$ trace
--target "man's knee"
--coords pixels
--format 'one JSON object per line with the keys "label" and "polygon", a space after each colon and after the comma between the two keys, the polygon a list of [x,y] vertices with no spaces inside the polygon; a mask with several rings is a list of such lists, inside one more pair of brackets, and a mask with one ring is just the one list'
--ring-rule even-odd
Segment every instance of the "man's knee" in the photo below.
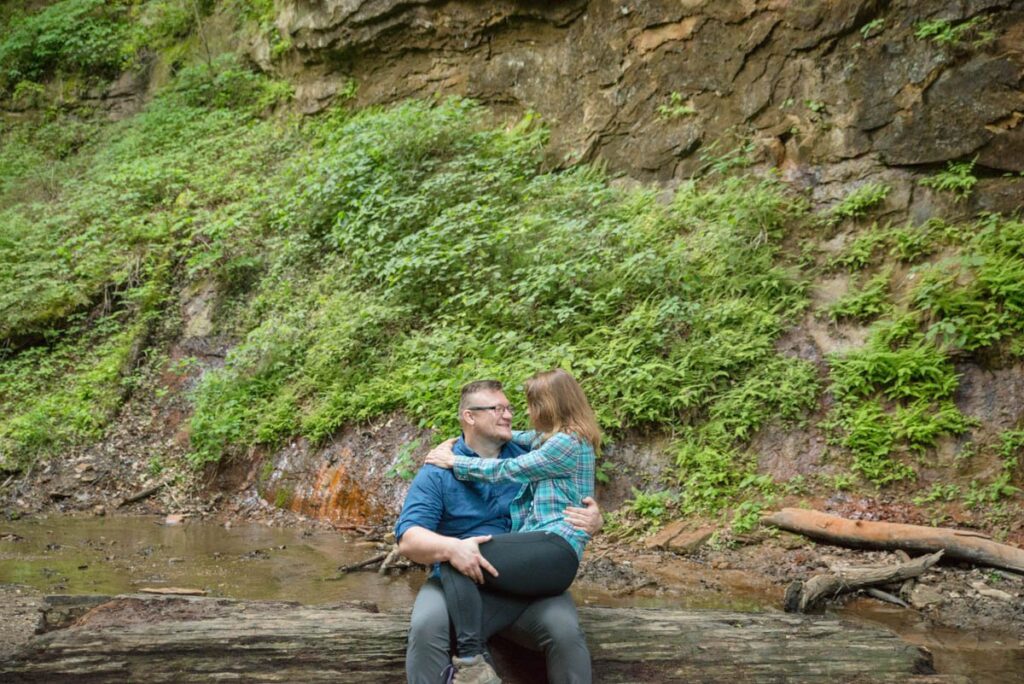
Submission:
{"label": "man's knee", "polygon": [[449,620],[441,589],[432,581],[428,581],[421,590],[414,604],[408,636],[406,665],[409,682],[436,682],[441,672],[448,662],[450,643]]}
{"label": "man's knee", "polygon": [[439,617],[436,612],[425,614],[418,614],[414,613],[410,622],[408,637],[410,648],[421,645],[437,648],[448,648],[449,627],[446,613]]}
{"label": "man's knee", "polygon": [[590,656],[584,633],[580,625],[575,605],[566,592],[560,596],[542,600],[531,606],[524,614],[520,626],[532,634],[537,644],[546,654],[548,678],[552,684],[589,684],[591,680],[591,667]]}
{"label": "man's knee", "polygon": [[524,614],[520,626],[533,636],[539,646],[545,650],[552,648],[581,647],[586,648],[585,636],[580,626],[575,605],[567,593],[561,596],[541,600],[532,605]]}
{"label": "man's knee", "polygon": [[544,615],[541,624],[541,632],[542,646],[558,647],[581,644],[585,644],[585,637],[575,612],[561,611],[550,611]]}

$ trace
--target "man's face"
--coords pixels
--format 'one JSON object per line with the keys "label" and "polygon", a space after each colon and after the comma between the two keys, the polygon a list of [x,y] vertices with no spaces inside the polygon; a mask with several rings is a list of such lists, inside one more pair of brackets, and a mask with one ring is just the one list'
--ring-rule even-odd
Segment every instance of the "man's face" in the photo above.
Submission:
{"label": "man's face", "polygon": [[[466,410],[462,414],[463,429],[467,436],[499,442],[508,442],[512,436],[511,427],[512,415],[509,411],[501,409],[494,410],[488,409]],[[484,390],[476,393],[470,397],[469,407],[509,406],[508,400],[504,393],[499,391]]]}

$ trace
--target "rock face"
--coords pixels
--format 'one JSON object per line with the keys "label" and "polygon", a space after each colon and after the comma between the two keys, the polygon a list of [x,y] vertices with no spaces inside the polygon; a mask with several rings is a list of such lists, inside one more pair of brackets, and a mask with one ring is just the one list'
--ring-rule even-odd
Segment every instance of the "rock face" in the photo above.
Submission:
{"label": "rock face", "polygon": [[340,432],[324,447],[314,447],[304,440],[297,441],[269,457],[265,476],[259,487],[262,496],[268,501],[298,513],[343,524],[376,524],[393,520],[401,509],[411,476],[415,474],[430,443],[426,432],[412,425],[399,414],[370,423],[351,426]]}
{"label": "rock face", "polygon": [[[506,0],[486,3],[463,0],[290,0],[279,5],[278,28],[294,48],[277,66],[299,85],[296,93],[308,111],[325,106],[350,78],[358,82],[358,104],[389,102],[406,97],[457,94],[481,100],[500,112],[538,111],[552,128],[552,164],[601,159],[614,171],[642,179],[668,179],[688,175],[728,149],[712,143],[745,144],[798,182],[812,187],[833,180],[848,182],[880,172],[883,167],[924,165],[977,156],[979,166],[998,172],[1024,171],[1024,93],[1020,90],[1024,63],[1024,2],[1017,0],[838,0],[826,3],[809,0],[644,0],[570,1],[551,3]],[[936,38],[921,35],[923,22],[941,32]]]}

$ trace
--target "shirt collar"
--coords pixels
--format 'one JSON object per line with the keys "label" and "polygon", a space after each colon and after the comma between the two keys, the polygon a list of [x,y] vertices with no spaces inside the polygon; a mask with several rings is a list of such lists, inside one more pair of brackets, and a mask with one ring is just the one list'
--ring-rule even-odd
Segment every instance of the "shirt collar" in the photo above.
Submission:
{"label": "shirt collar", "polygon": [[[460,435],[452,447],[452,450],[456,455],[480,458],[480,456],[468,446],[464,439],[464,435]],[[511,458],[519,455],[518,450],[514,448],[514,443],[510,441],[504,444],[497,458]]]}

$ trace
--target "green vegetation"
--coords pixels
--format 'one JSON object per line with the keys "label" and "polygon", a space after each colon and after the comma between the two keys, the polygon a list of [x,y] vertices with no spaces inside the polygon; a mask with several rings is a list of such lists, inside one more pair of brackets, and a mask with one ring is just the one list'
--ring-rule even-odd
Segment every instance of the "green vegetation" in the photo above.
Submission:
{"label": "green vegetation", "polygon": [[926,336],[949,349],[969,352],[992,346],[1005,340],[1019,341],[1024,331],[1024,249],[1024,223],[988,215],[978,223],[958,256],[919,268],[920,278],[910,295],[913,306],[924,314],[924,319],[929,325]]}
{"label": "green vegetation", "polygon": [[[956,249],[955,256],[914,267],[909,292],[890,311],[884,300],[887,269],[880,272],[864,289],[836,303],[829,312],[836,318],[861,314],[891,316],[875,323],[865,348],[832,358],[831,381],[836,404],[827,423],[836,442],[854,452],[854,469],[878,485],[912,477],[913,469],[897,457],[900,452],[925,453],[943,435],[963,434],[973,423],[956,409],[951,399],[957,384],[950,357],[1005,345],[1010,352],[1019,348],[1024,329],[1024,290],[1020,285],[1024,276],[1024,223],[988,214],[972,226],[956,228],[939,221],[885,232],[870,230],[838,262],[859,267],[866,265],[880,245],[891,244],[890,254],[902,260],[914,260],[944,245]],[[992,485],[988,500],[994,491],[1006,492],[1005,487]]]}
{"label": "green vegetation", "polygon": [[828,261],[825,267],[829,269],[844,268],[850,270],[861,270],[871,262],[875,254],[885,243],[888,236],[886,231],[879,229],[876,223],[871,228],[858,234],[842,252]]}
{"label": "green vegetation", "polygon": [[828,425],[835,433],[835,441],[850,450],[854,457],[853,468],[870,481],[882,484],[913,477],[913,468],[894,457],[898,449],[922,451],[934,446],[941,434],[962,434],[971,424],[957,409],[950,398],[957,385],[957,377],[945,354],[916,334],[906,337],[894,330],[895,325],[876,325],[864,349],[831,357],[832,392],[836,401]]}
{"label": "green vegetation", "polygon": [[917,24],[915,28],[915,37],[922,40],[930,40],[937,45],[944,47],[957,47],[968,45],[974,48],[979,48],[992,42],[995,38],[994,32],[985,29],[990,20],[987,16],[979,15],[965,21],[954,23],[943,19],[924,21]]}
{"label": "green vegetation", "polygon": [[46,7],[38,13],[13,17],[3,26],[0,41],[0,93],[12,91],[17,84],[24,81],[38,81],[56,74],[63,75],[85,73],[109,77],[114,75],[133,57],[133,38],[131,24],[126,21],[131,2],[105,2],[101,0],[64,0]]}
{"label": "green vegetation", "polygon": [[947,162],[946,169],[933,175],[920,180],[919,184],[936,190],[954,193],[956,203],[969,197],[978,180],[973,173],[975,160],[961,162]]}
{"label": "green vegetation", "polygon": [[660,118],[670,120],[686,116],[691,116],[696,114],[696,109],[691,105],[684,102],[681,94],[677,92],[671,92],[668,103],[660,105],[656,110]]}
{"label": "green vegetation", "polygon": [[882,203],[887,195],[891,192],[891,187],[881,183],[865,183],[854,190],[828,212],[825,218],[827,224],[834,225],[848,219],[861,217],[868,213],[868,211]]}
{"label": "green vegetation", "polygon": [[835,323],[843,320],[868,321],[890,311],[891,305],[888,300],[889,282],[891,275],[891,269],[884,269],[869,280],[860,290],[853,290],[830,306],[827,313]]}
{"label": "green vegetation", "polygon": [[879,34],[884,30],[885,20],[882,18],[876,18],[870,21],[861,26],[860,33],[863,39],[867,40],[869,38]]}
{"label": "green vegetation", "polygon": [[927,503],[942,502],[950,502],[956,500],[960,495],[960,487],[954,484],[946,484],[936,483],[925,493],[913,498],[913,502],[917,505],[922,505]]}
{"label": "green vegetation", "polygon": [[[0,259],[0,339],[0,465],[15,469],[66,445],[97,438],[130,389],[131,374],[155,325],[172,318],[173,284],[183,273],[236,282],[249,270],[257,232],[269,207],[264,173],[287,152],[290,130],[279,123],[256,119],[252,113],[283,92],[280,87],[223,61],[213,73],[205,68],[183,71],[175,85],[136,117],[111,125],[73,115],[50,114],[40,123],[11,124],[0,131]],[[206,98],[210,82],[216,82],[220,100]]]}
{"label": "green vegetation", "polygon": [[669,206],[660,205],[649,190],[627,193],[611,190],[600,173],[584,166],[561,174],[540,174],[538,163],[546,132],[530,117],[508,130],[482,126],[483,111],[467,101],[451,100],[435,105],[413,102],[324,120],[315,125],[314,143],[287,173],[295,190],[284,199],[271,252],[278,255],[244,317],[252,327],[221,372],[209,374],[197,393],[192,435],[197,461],[215,460],[237,444],[273,443],[297,433],[321,441],[344,424],[401,408],[425,426],[453,432],[458,386],[485,374],[511,380],[513,400],[521,402],[515,383],[540,367],[563,364],[579,374],[606,430],[684,422],[693,425],[692,439],[730,461],[732,443],[745,441],[771,415],[797,416],[816,400],[816,375],[809,363],[777,357],[771,345],[789,318],[805,305],[802,290],[773,260],[783,223],[805,211],[777,180],[729,178],[710,184],[684,183]]}

